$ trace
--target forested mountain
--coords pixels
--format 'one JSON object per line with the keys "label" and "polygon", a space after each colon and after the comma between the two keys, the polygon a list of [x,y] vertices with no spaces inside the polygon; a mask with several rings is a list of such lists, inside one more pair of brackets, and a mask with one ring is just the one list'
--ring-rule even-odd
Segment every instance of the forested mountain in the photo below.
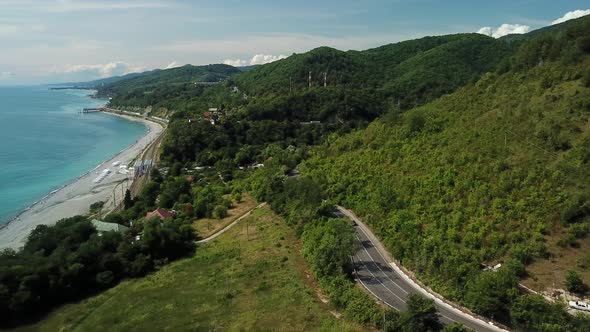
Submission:
{"label": "forested mountain", "polygon": [[[478,34],[459,34],[439,37],[430,37],[388,45],[369,50],[344,52],[324,47],[232,75],[222,83],[214,86],[195,85],[187,83],[170,84],[163,76],[178,79],[174,70],[163,71],[159,73],[117,83],[100,90],[101,94],[113,93],[112,106],[163,107],[174,111],[173,119],[199,119],[209,107],[223,108],[224,116],[220,118],[222,126],[196,125],[185,121],[174,121],[170,126],[170,134],[165,141],[163,158],[171,160],[194,161],[209,165],[222,161],[241,164],[264,159],[262,151],[267,144],[276,142],[284,146],[302,146],[320,144],[326,136],[334,132],[345,133],[355,128],[363,127],[376,118],[391,110],[407,109],[425,103],[477,79],[485,72],[497,70],[504,59],[515,52],[518,44],[501,41]],[[240,151],[244,152],[239,158],[235,155]],[[210,138],[203,143],[203,135]],[[308,79],[311,71],[311,89]],[[301,125],[312,121],[314,125]]]}
{"label": "forested mountain", "polygon": [[89,88],[93,88],[100,87],[111,84],[149,74],[159,71],[157,68],[156,70],[137,73],[131,73],[123,75],[110,77],[91,81],[83,82],[66,83],[58,84],[53,85],[60,86],[69,86]]}
{"label": "forested mountain", "polygon": [[197,83],[216,83],[232,75],[241,72],[236,68],[228,65],[220,64],[211,64],[213,65],[197,66],[187,65],[175,68],[163,70],[157,70],[137,76],[108,84],[97,86],[100,96],[104,97],[109,96],[115,96],[116,99],[127,100],[132,104],[137,103],[144,105],[151,105],[154,99],[148,95],[155,93],[164,98],[168,98],[176,94],[188,85],[193,86]]}
{"label": "forested mountain", "polygon": [[428,37],[384,46],[364,51],[351,51],[345,52],[325,47],[318,48],[303,54],[295,54],[288,58],[255,69],[232,78],[236,85],[249,94],[257,96],[269,94],[281,94],[288,93],[290,89],[305,89],[308,85],[309,75],[311,71],[312,86],[323,86],[325,75],[328,86],[344,86],[352,88],[367,88],[379,90],[387,97],[392,98],[406,108],[434,99],[443,94],[451,92],[470,81],[476,80],[482,73],[495,70],[502,59],[509,55],[515,49],[515,45],[478,34],[459,34],[439,37]]}
{"label": "forested mountain", "polygon": [[[194,110],[185,100],[198,95],[202,101],[201,89],[179,84],[194,81],[191,75],[187,80],[186,72],[202,68],[210,71],[221,70],[221,76],[210,75],[199,79],[212,81],[231,76],[222,86],[210,87],[210,91],[202,94],[216,101],[230,96],[229,89],[234,86],[250,97],[288,95],[293,92],[303,93],[308,90],[310,72],[312,88],[320,88],[326,83],[328,87],[338,87],[342,89],[360,89],[378,93],[405,109],[430,101],[443,94],[448,93],[469,82],[477,80],[483,73],[495,70],[503,59],[515,51],[518,43],[511,43],[478,34],[459,34],[450,36],[430,37],[388,45],[364,51],[351,51],[345,52],[326,47],[321,47],[302,54],[295,54],[285,59],[261,66],[255,66],[246,71],[224,67],[185,67],[162,71],[136,78],[119,82],[99,89],[101,95],[114,94],[117,98],[112,102],[116,105],[139,106],[144,107],[155,104],[172,109]],[[155,93],[159,98],[154,98],[150,93]],[[247,103],[241,102],[235,106]]]}
{"label": "forested mountain", "polygon": [[[580,325],[557,306],[552,306],[518,290],[519,279],[528,275],[526,265],[545,260],[551,270],[551,258],[558,260],[563,251],[583,258],[584,252],[575,250],[590,232],[590,174],[588,170],[590,139],[590,18],[585,18],[558,29],[549,29],[525,41],[502,70],[484,75],[480,80],[426,105],[404,112],[390,112],[364,129],[340,137],[332,136],[326,143],[311,151],[311,157],[298,168],[312,184],[321,188],[323,198],[345,205],[362,214],[384,241],[395,257],[438,291],[488,317],[492,316],[526,331],[555,330],[585,330],[588,325]],[[267,186],[257,184],[261,194],[293,220],[301,220],[302,211],[310,211],[322,204],[320,199],[313,205],[298,196],[296,187],[277,189],[277,181]],[[483,272],[480,265],[504,262],[504,267],[498,272]],[[567,267],[584,271],[579,265]]]}

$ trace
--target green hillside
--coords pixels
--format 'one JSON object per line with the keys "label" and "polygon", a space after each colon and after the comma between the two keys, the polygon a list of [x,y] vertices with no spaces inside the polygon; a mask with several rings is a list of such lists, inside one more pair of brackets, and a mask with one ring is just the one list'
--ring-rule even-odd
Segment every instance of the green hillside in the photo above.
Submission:
{"label": "green hillside", "polygon": [[319,301],[311,284],[307,279],[305,273],[306,266],[298,252],[298,245],[292,231],[268,207],[259,210],[213,242],[199,247],[194,257],[175,262],[142,279],[125,281],[113,288],[79,303],[68,304],[52,312],[43,321],[16,329],[20,331],[157,331],[165,330],[186,331],[231,330],[354,331],[361,330],[360,326],[337,319],[329,312],[330,306]]}
{"label": "green hillside", "polygon": [[258,96],[268,94],[287,94],[290,88],[296,89],[305,89],[308,85],[309,71],[312,75],[312,86],[322,86],[324,82],[324,73],[326,73],[326,83],[331,86],[345,86],[353,88],[370,88],[383,91],[385,95],[399,101],[405,108],[419,104],[450,92],[472,80],[476,80],[482,73],[495,70],[500,61],[515,49],[509,43],[478,34],[461,34],[437,37],[430,37],[388,45],[364,51],[351,51],[345,52],[325,47],[318,48],[303,54],[296,54],[286,59],[262,66],[233,77],[231,81],[250,94]]}
{"label": "green hillside", "polygon": [[[369,122],[391,110],[407,109],[451,92],[468,82],[477,80],[483,73],[496,70],[505,58],[515,52],[517,44],[511,44],[478,34],[462,34],[440,37],[428,37],[417,40],[393,44],[361,52],[356,51],[344,52],[325,47],[262,66],[232,76],[222,83],[212,87],[182,85],[174,87],[161,83],[148,93],[140,89],[135,93],[119,93],[111,103],[116,106],[144,106],[151,105],[175,110],[170,128],[170,134],[164,143],[163,158],[168,161],[179,160],[183,162],[196,161],[201,164],[212,165],[221,161],[227,164],[242,164],[266,158],[263,151],[268,144],[277,143],[284,147],[314,145],[320,143],[331,133],[345,133],[355,128],[365,127]],[[206,123],[198,124],[182,120],[198,118],[210,107],[221,107],[225,113],[219,120],[224,126],[211,128]],[[309,71],[312,71],[312,89],[307,88]],[[327,87],[323,86],[323,72],[326,72]],[[244,149],[245,157],[236,157]],[[300,125],[314,120],[314,125]]]}
{"label": "green hillside", "polygon": [[137,106],[144,106],[153,105],[157,102],[163,99],[168,99],[187,91],[190,93],[191,89],[195,89],[195,83],[216,83],[224,79],[241,71],[234,67],[221,64],[212,64],[214,65],[198,66],[186,65],[181,67],[163,70],[157,70],[144,74],[98,87],[99,95],[103,97],[113,96],[112,105]]}
{"label": "green hillside", "polygon": [[[334,137],[312,152],[312,157],[298,168],[321,186],[326,198],[349,207],[363,216],[383,239],[395,257],[435,289],[487,316],[493,316],[529,330],[539,329],[532,317],[525,328],[516,313],[527,300],[520,300],[516,292],[518,278],[526,275],[523,266],[535,261],[544,261],[559,254],[555,248],[574,248],[584,242],[590,231],[590,175],[588,168],[590,143],[590,69],[589,44],[590,19],[586,18],[562,30],[553,29],[526,42],[510,61],[512,69],[502,73],[488,73],[480,80],[424,106],[403,113],[391,112],[364,129],[342,137]],[[480,264],[493,264],[504,261],[504,272],[496,274],[482,273]],[[544,316],[543,324],[563,324],[565,316]]]}
{"label": "green hillside", "polygon": [[159,71],[157,68],[156,70],[137,73],[131,73],[123,75],[94,80],[93,81],[81,82],[68,83],[56,84],[54,85],[61,86],[69,86],[91,88],[95,88],[116,83],[122,81],[135,78],[140,76],[147,75]]}
{"label": "green hillside", "polygon": [[[193,104],[185,102],[196,95],[202,100],[212,103],[231,97],[231,89],[236,86],[249,97],[249,101],[237,100],[228,104],[235,107],[250,103],[252,99],[265,96],[288,95],[292,92],[302,93],[307,91],[311,71],[312,87],[321,88],[324,84],[324,74],[329,87],[367,90],[371,93],[379,93],[405,109],[422,104],[450,92],[467,83],[476,80],[485,72],[494,71],[504,58],[514,52],[516,44],[477,34],[459,34],[446,36],[424,38],[392,44],[364,51],[341,51],[327,47],[321,47],[302,54],[295,54],[285,59],[261,66],[256,66],[244,72],[231,66],[217,65],[196,67],[190,66],[160,71],[108,85],[99,89],[101,95],[116,95],[112,103],[119,106],[161,106],[178,110],[190,110],[203,105],[197,101]],[[230,77],[223,85],[205,88],[206,92],[196,91],[191,87],[180,83],[199,81],[217,81]]]}

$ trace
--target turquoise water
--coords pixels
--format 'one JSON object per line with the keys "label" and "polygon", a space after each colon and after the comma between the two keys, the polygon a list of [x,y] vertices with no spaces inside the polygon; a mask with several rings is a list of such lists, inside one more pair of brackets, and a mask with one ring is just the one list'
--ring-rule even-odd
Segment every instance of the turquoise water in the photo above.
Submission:
{"label": "turquoise water", "polygon": [[92,169],[130,145],[146,132],[146,127],[142,123],[128,121],[111,115],[98,113],[90,114],[78,114],[81,109],[87,107],[93,107],[106,102],[88,97],[89,91],[81,90],[50,90],[45,87],[0,87],[0,224],[8,222],[18,213],[53,190],[57,189]]}

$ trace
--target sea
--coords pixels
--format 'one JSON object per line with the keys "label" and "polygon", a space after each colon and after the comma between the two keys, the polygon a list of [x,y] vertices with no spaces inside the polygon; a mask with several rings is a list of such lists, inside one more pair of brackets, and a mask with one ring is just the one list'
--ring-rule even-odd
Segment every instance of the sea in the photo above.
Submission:
{"label": "sea", "polygon": [[51,90],[45,86],[34,87],[0,87],[0,227],[10,221],[19,213],[49,193],[69,183],[132,144],[146,133],[147,129],[144,124],[101,113],[79,114],[83,108],[96,107],[108,101],[91,98],[92,90]]}

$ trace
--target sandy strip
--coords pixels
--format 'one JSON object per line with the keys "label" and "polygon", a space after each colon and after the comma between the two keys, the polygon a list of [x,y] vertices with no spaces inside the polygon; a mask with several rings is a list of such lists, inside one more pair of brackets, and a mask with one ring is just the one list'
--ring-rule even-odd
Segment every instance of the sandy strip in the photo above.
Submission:
{"label": "sandy strip", "polygon": [[[126,175],[117,173],[119,167],[111,164],[120,160],[122,165],[127,165],[132,161],[163,132],[163,126],[154,122],[129,116],[107,113],[112,115],[121,117],[131,121],[138,121],[144,123],[148,129],[147,133],[126,149],[120,152],[114,157],[102,163],[92,170],[56,191],[53,191],[24,211],[8,224],[0,230],[0,249],[9,248],[18,249],[22,247],[29,233],[38,225],[53,225],[60,219],[88,213],[90,204],[100,201],[106,202],[104,210],[109,210],[113,208],[113,192],[117,203],[121,201],[124,192],[131,184],[132,173]],[[106,168],[112,171],[105,179],[98,183],[93,182]],[[125,178],[129,180],[120,184]]]}

